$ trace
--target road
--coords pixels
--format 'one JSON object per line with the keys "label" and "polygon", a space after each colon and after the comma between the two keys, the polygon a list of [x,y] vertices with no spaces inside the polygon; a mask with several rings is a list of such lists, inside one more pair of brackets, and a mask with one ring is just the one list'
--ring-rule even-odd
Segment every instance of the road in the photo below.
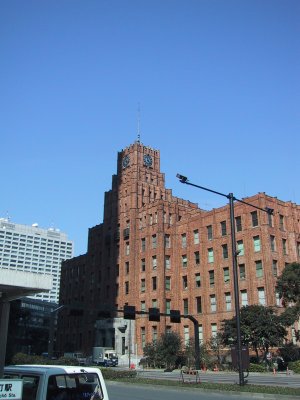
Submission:
{"label": "road", "polygon": [[[118,382],[107,382],[106,384],[110,400],[184,400],[231,400],[236,399],[249,400],[262,399],[262,395],[260,394],[255,395],[254,393],[249,394],[244,392],[243,394],[230,392],[231,393],[222,392],[218,393],[202,391],[201,389],[196,389],[174,388],[155,386],[126,384]],[[287,399],[298,399],[299,397],[286,396]]]}
{"label": "road", "polygon": [[[280,386],[284,386],[296,388],[300,388],[300,376],[296,374],[290,374],[282,373],[274,375],[270,373],[250,373],[246,379],[249,384],[260,385]],[[239,378],[238,373],[226,372],[200,372],[200,381],[205,382],[224,383],[228,383],[235,384],[239,383]],[[180,374],[179,369],[171,372],[164,372],[160,370],[141,370],[137,372],[139,376],[151,379],[163,379],[180,380]]]}

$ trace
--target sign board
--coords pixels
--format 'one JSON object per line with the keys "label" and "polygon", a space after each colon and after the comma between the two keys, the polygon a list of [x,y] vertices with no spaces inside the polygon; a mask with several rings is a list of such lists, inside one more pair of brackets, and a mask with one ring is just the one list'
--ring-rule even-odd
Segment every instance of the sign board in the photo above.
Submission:
{"label": "sign board", "polygon": [[[246,346],[242,346],[241,348],[242,370],[247,370],[249,367],[249,348]],[[239,368],[238,358],[238,354],[236,346],[232,346],[231,349],[232,364],[234,368]]]}
{"label": "sign board", "polygon": [[6,380],[1,379],[0,382],[0,400],[5,399],[22,400],[22,396],[23,380],[21,379],[4,379]]}

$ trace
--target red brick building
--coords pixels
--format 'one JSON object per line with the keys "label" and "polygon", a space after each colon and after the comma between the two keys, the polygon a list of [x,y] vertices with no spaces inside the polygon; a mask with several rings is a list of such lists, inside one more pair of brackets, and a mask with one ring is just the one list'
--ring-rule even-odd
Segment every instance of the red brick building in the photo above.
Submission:
{"label": "red brick building", "polygon": [[[169,317],[161,317],[160,322],[150,322],[146,315],[138,315],[135,321],[124,320],[121,313],[116,312],[111,319],[104,319],[105,311],[123,309],[125,304],[136,306],[137,310],[146,311],[151,307],[158,307],[162,313],[168,313],[172,309],[178,309],[183,314],[192,314],[199,322],[199,335],[201,340],[206,341],[220,328],[222,320],[234,316],[234,293],[232,263],[229,205],[209,211],[201,210],[196,204],[173,196],[171,190],[165,188],[164,175],[160,170],[160,152],[137,142],[118,153],[117,175],[113,175],[111,190],[105,193],[104,216],[103,223],[89,230],[87,254],[63,262],[61,277],[60,303],[67,306],[59,313],[58,336],[58,351],[82,350],[89,355],[93,346],[114,346],[119,354],[132,353],[142,354],[144,345],[166,331],[171,329],[179,332],[186,341],[194,335],[193,324],[183,317],[180,324],[171,323]],[[236,202],[234,206],[240,298],[240,305],[261,303],[270,306],[280,306],[275,287],[277,277],[287,263],[300,261],[300,206],[290,202],[281,201],[264,193],[259,193],[244,200],[261,208],[269,207],[275,210],[273,216],[245,204]]]}

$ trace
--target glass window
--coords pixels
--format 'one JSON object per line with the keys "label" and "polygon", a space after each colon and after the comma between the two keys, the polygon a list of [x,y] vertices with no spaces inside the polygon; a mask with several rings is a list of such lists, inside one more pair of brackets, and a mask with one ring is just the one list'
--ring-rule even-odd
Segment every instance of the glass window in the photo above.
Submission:
{"label": "glass window", "polygon": [[157,246],[157,237],[155,233],[153,236],[152,234],[152,247],[154,250]]}
{"label": "glass window", "polygon": [[226,236],[227,234],[226,221],[223,221],[219,224],[221,224],[221,234],[222,236]]}
{"label": "glass window", "polygon": [[196,231],[195,229],[193,233],[194,237],[194,244],[199,244],[199,233],[198,229]]}
{"label": "glass window", "polygon": [[202,303],[201,296],[197,296],[199,297],[196,297],[196,310],[197,314],[201,314],[202,312]]}
{"label": "glass window", "polygon": [[277,260],[273,260],[272,263],[272,272],[273,276],[277,277],[278,273],[278,271]]}
{"label": "glass window", "polygon": [[261,249],[260,237],[258,236],[254,236],[253,239],[254,252],[259,252]]}
{"label": "glass window", "polygon": [[170,276],[166,276],[165,279],[165,289],[167,290],[171,290],[171,278]]}
{"label": "glass window", "polygon": [[157,331],[157,326],[152,326],[152,341],[155,342],[157,341],[157,334],[158,336]]}
{"label": "glass window", "polygon": [[256,277],[259,278],[263,277],[263,268],[262,261],[260,260],[256,261],[255,260],[256,268]]}
{"label": "glass window", "polygon": [[185,346],[188,345],[189,341],[190,337],[189,339],[189,326],[184,326],[184,344]]}
{"label": "glass window", "polygon": [[200,273],[196,273],[195,276],[195,284],[196,288],[202,287],[201,286],[201,278]]}
{"label": "glass window", "polygon": [[257,211],[252,211],[254,212],[251,212],[252,223],[252,227],[254,227],[258,226],[258,215]]}
{"label": "glass window", "polygon": [[165,268],[167,269],[171,269],[171,266],[170,257],[171,256],[167,255],[165,257]]}
{"label": "glass window", "polygon": [[231,311],[231,294],[232,293],[228,292],[226,294],[225,292],[225,297],[226,311]]}
{"label": "glass window", "polygon": [[182,277],[182,280],[183,290],[187,290],[188,288],[188,279],[186,275]]}
{"label": "glass window", "polygon": [[210,226],[207,226],[207,234],[208,240],[212,240],[213,238],[213,232],[212,225],[208,225]]}
{"label": "glass window", "polygon": [[287,255],[287,250],[286,241],[287,243],[286,239],[282,239],[283,254],[283,255]]}
{"label": "glass window", "polygon": [[185,248],[187,244],[187,240],[186,235],[185,233],[181,235],[181,237],[182,247]]}
{"label": "glass window", "polygon": [[146,240],[147,239],[143,238],[141,240],[141,251],[144,252],[146,248]]}
{"label": "glass window", "polygon": [[127,280],[125,283],[125,294],[128,295],[129,293],[129,283]]}
{"label": "glass window", "polygon": [[195,251],[197,252],[194,252],[195,262],[196,265],[199,265],[200,263],[200,255],[199,251]]}
{"label": "glass window", "polygon": [[199,344],[202,344],[203,342],[203,329],[202,325],[199,325],[199,330],[198,328],[199,336]]}
{"label": "glass window", "polygon": [[246,306],[248,305],[248,301],[247,290],[241,290],[241,298],[242,306]]}
{"label": "glass window", "polygon": [[223,259],[228,259],[228,248],[227,244],[223,244],[225,245],[222,245],[222,249]]}
{"label": "glass window", "polygon": [[130,249],[129,242],[126,242],[125,245],[125,254],[128,255],[129,255],[130,251]]}
{"label": "glass window", "polygon": [[209,248],[208,251],[208,263],[213,263],[214,261],[214,255],[213,248]]}
{"label": "glass window", "polygon": [[157,277],[152,277],[152,290],[157,290]]}
{"label": "glass window", "polygon": [[216,296],[214,295],[210,295],[210,302],[211,312],[216,312],[217,309],[216,304]]}
{"label": "glass window", "polygon": [[229,269],[230,268],[226,267],[224,268],[223,269],[224,283],[226,283],[226,284],[230,282],[230,276]]}
{"label": "glass window", "polygon": [[170,314],[171,304],[171,300],[167,299],[166,302],[166,314]]}
{"label": "glass window", "polygon": [[240,264],[239,266],[239,270],[240,280],[244,280],[246,279],[246,275],[245,264]]}
{"label": "glass window", "polygon": [[279,226],[280,230],[284,230],[284,216],[280,214],[279,215]]}
{"label": "glass window", "polygon": [[259,287],[261,288],[258,288],[258,298],[259,304],[264,305],[266,304],[265,297],[265,292],[263,287]]}
{"label": "glass window", "polygon": [[170,235],[169,234],[165,234],[165,246],[166,248],[170,248]]}
{"label": "glass window", "polygon": [[189,299],[183,299],[183,307],[184,315],[187,315],[189,313],[188,300]]}
{"label": "glass window", "polygon": [[236,227],[236,231],[238,232],[242,231],[242,221],[241,216],[237,216],[236,218],[235,216]]}
{"label": "glass window", "polygon": [[157,269],[157,260],[156,256],[152,256],[152,269],[155,270]]}
{"label": "glass window", "polygon": [[187,267],[187,255],[182,255],[182,267],[185,268]]}
{"label": "glass window", "polygon": [[146,268],[146,266],[145,259],[142,259],[141,262],[141,271],[144,272],[145,272]]}
{"label": "glass window", "polygon": [[141,292],[145,292],[146,286],[145,279],[141,279]]}
{"label": "glass window", "polygon": [[276,247],[275,236],[271,235],[270,235],[270,244],[271,250],[272,252],[276,251]]}
{"label": "glass window", "polygon": [[237,248],[238,256],[243,256],[244,254],[244,245],[243,240],[238,240],[237,243]]}
{"label": "glass window", "polygon": [[209,282],[211,287],[214,286],[215,281],[214,278],[214,271],[212,270],[210,271],[209,272]]}

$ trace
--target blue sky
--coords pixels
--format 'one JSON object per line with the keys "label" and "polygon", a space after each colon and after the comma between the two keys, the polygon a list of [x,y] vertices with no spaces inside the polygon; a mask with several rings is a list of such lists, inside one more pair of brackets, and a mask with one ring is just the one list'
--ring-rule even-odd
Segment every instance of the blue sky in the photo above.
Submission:
{"label": "blue sky", "polygon": [[0,5],[0,77],[1,186],[0,217],[10,216],[13,222],[28,224],[38,222],[41,227],[53,226],[62,230],[75,242],[75,255],[86,252],[88,228],[102,222],[104,192],[111,188],[111,177],[116,171],[117,152],[137,140],[138,110],[140,103],[140,120],[141,142],[161,151],[161,169],[166,178],[166,187],[172,189],[174,195],[196,202],[203,208],[208,209],[225,204],[223,198],[179,183],[175,176],[178,171],[195,183],[225,193],[233,192],[236,197],[241,198],[261,192],[300,204],[299,169],[299,125],[300,95],[299,74],[300,4],[299,0],[12,0],[1,0]]}

